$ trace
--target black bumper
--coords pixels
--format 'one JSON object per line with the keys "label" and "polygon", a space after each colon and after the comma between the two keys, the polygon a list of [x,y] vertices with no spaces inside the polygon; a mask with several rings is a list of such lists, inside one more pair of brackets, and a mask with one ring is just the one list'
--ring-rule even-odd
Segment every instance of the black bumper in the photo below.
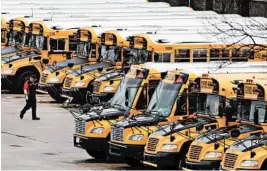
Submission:
{"label": "black bumper", "polygon": [[102,93],[98,94],[91,94],[90,97],[92,101],[93,102],[97,103],[102,102],[107,102],[115,95],[112,93]]}
{"label": "black bumper", "polygon": [[[80,148],[84,149],[100,151],[104,151],[108,152],[109,147],[108,140],[107,138],[91,138],[82,136],[74,135],[73,140],[74,146]],[[79,138],[79,142],[78,140]]]}
{"label": "black bumper", "polygon": [[171,153],[163,152],[159,152],[156,154],[152,154],[144,153],[144,161],[152,164],[151,166],[157,165],[157,167],[174,167],[179,163],[177,163],[180,153]]}
{"label": "black bumper", "polygon": [[14,81],[15,76],[1,75],[1,87],[3,88],[7,88],[8,90]]}
{"label": "black bumper", "polygon": [[42,92],[46,92],[50,94],[52,93],[57,94],[61,93],[60,92],[60,88],[61,88],[63,84],[45,84],[39,83],[38,86],[38,90],[40,90]]}
{"label": "black bumper", "polygon": [[87,89],[85,88],[70,88],[72,89],[61,88],[61,93],[62,97],[71,97],[80,101],[85,101]]}
{"label": "black bumper", "polygon": [[141,160],[143,160],[143,156],[144,150],[145,145],[123,145],[110,142],[109,143],[109,152],[112,156],[113,155],[125,158],[135,158]]}
{"label": "black bumper", "polygon": [[221,160],[212,161],[210,160],[203,160],[199,162],[198,163],[186,161],[186,168],[192,170],[206,170],[219,169],[220,167]]}

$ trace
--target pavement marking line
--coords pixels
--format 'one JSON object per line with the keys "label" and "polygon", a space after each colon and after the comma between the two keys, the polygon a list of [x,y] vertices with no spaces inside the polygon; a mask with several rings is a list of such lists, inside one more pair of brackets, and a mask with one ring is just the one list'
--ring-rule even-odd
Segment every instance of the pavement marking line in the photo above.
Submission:
{"label": "pavement marking line", "polygon": [[10,135],[15,136],[21,138],[23,138],[35,141],[40,142],[47,143],[49,142],[44,141],[36,140],[38,139],[30,138],[31,137],[21,135],[9,133],[10,132],[1,131],[1,133]]}

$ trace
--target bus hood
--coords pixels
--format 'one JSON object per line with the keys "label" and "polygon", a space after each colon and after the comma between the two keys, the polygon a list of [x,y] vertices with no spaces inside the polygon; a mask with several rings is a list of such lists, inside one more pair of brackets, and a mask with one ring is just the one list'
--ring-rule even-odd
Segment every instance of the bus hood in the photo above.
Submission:
{"label": "bus hood", "polygon": [[96,120],[103,120],[101,119],[106,120],[113,119],[114,117],[123,116],[125,111],[121,111],[117,109],[113,108],[109,108],[107,109],[103,109],[103,111],[99,114],[95,112],[91,112],[86,114],[80,115],[79,118],[85,120],[86,122]]}
{"label": "bus hood", "polygon": [[18,60],[28,58],[33,56],[36,55],[33,51],[32,53],[23,53],[20,55],[16,55],[4,58],[1,58],[1,64],[7,64]]}

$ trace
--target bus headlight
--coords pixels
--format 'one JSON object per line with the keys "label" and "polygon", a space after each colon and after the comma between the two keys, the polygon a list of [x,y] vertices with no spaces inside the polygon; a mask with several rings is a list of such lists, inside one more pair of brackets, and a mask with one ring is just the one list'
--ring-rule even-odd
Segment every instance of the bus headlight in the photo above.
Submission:
{"label": "bus headlight", "polygon": [[104,87],[103,91],[107,92],[111,92],[115,90],[116,89],[112,86],[108,86]]}
{"label": "bus headlight", "polygon": [[145,137],[144,136],[143,134],[134,134],[136,135],[131,135],[129,138],[129,140],[141,140]]}
{"label": "bus headlight", "polygon": [[222,157],[222,153],[220,152],[207,152],[205,156],[205,158],[221,158]]}
{"label": "bus headlight", "polygon": [[177,145],[173,144],[164,144],[161,148],[161,150],[176,150],[177,149]]}
{"label": "bus headlight", "polygon": [[2,74],[12,74],[13,72],[13,70],[11,69],[4,69],[2,72]]}
{"label": "bus headlight", "polygon": [[258,167],[258,161],[254,160],[243,160],[241,164],[242,167]]}
{"label": "bus headlight", "polygon": [[82,87],[86,86],[86,83],[83,81],[79,81],[74,84],[76,88],[77,87]]}
{"label": "bus headlight", "polygon": [[97,128],[93,128],[90,132],[90,133],[101,134],[104,130],[104,128],[103,127],[99,127]]}
{"label": "bus headlight", "polygon": [[59,78],[57,77],[54,77],[50,78],[49,82],[54,83],[58,83],[59,82]]}

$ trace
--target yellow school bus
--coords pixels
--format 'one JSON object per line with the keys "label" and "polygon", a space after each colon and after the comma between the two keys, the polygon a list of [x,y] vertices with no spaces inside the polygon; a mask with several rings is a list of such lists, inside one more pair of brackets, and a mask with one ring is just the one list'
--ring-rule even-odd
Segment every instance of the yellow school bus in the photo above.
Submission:
{"label": "yellow school bus", "polygon": [[143,155],[145,146],[149,135],[161,125],[165,125],[176,120],[180,120],[184,117],[188,115],[189,111],[188,106],[185,104],[188,100],[186,94],[188,94],[188,88],[191,82],[196,78],[196,74],[192,73],[184,73],[178,70],[174,70],[168,72],[165,78],[160,82],[155,91],[146,110],[144,111],[142,115],[135,116],[130,118],[124,119],[114,124],[111,129],[110,140],[110,154],[124,158],[126,163],[131,166],[136,166],[141,165],[141,160],[143,160]]}
{"label": "yellow school bus", "polygon": [[[189,148],[190,144],[196,136],[200,135],[200,133],[196,131],[199,126],[203,125],[203,130],[199,130],[203,132],[213,129],[225,126],[226,122],[225,113],[225,106],[228,98],[237,97],[232,89],[234,85],[231,81],[238,78],[242,77],[242,74],[217,74],[203,74],[202,76],[191,82],[189,90],[190,92],[186,106],[189,106],[190,111],[188,112],[191,114],[195,113],[195,114],[183,119],[170,124],[163,129],[160,128],[150,135],[145,147],[144,160],[144,164],[161,168],[181,168],[184,162],[186,154]],[[209,104],[211,112],[206,112],[204,104]],[[258,74],[263,78],[266,74]]]}
{"label": "yellow school bus", "polygon": [[[217,43],[212,41],[202,40],[203,36],[196,35],[192,36],[193,38],[192,42],[190,42],[191,38],[185,38],[191,35],[185,35],[181,32],[169,34],[135,34],[129,38],[130,43],[129,48],[129,56],[134,59],[138,56],[145,56],[141,58],[143,62],[171,63],[190,62],[200,62],[223,61],[231,61],[235,62],[242,61],[267,61],[267,50],[262,47],[264,46],[257,46],[241,44],[235,44],[233,45]],[[94,81],[93,92],[91,96],[93,100],[91,101],[107,101],[111,98],[115,91],[119,82],[122,77],[118,73],[122,73],[119,71],[114,71],[113,77],[109,78],[107,77],[103,77]],[[114,77],[117,73],[119,77]]]}
{"label": "yellow school bus", "polygon": [[9,26],[8,24],[3,16],[1,16],[1,48],[5,47],[6,45],[7,47],[8,35],[9,30]]}
{"label": "yellow school bus", "polygon": [[[262,135],[260,134],[249,137],[243,140],[241,134],[243,130],[237,129],[232,133],[233,141],[237,141],[229,147],[226,151],[223,157],[221,164],[222,169],[227,170],[266,170],[267,168],[266,137],[266,133]],[[237,94],[238,94],[237,98],[238,104],[241,110],[238,114],[239,115],[238,119],[246,121],[252,125],[251,128],[258,126],[263,132],[267,131],[267,119],[267,81],[258,79],[249,79],[238,85]],[[253,133],[250,134],[253,135]]]}
{"label": "yellow school bus", "polygon": [[59,101],[65,100],[66,99],[60,96],[62,87],[65,79],[66,75],[72,71],[79,68],[81,70],[86,68],[84,64],[88,65],[93,64],[98,60],[98,56],[100,43],[97,33],[94,28],[88,27],[83,27],[78,29],[76,34],[77,36],[77,47],[72,48],[69,52],[76,51],[72,58],[58,63],[54,65],[50,65],[48,68],[43,71],[40,79],[39,86],[39,91],[44,93],[48,93],[54,100]]}
{"label": "yellow school bus", "polygon": [[[4,86],[9,88],[10,90],[19,91],[23,90],[23,85],[30,75],[35,75],[38,81],[41,73],[44,68],[44,64],[53,63],[55,64],[48,69],[52,70],[58,66],[55,62],[65,60],[69,54],[70,48],[71,46],[70,41],[76,42],[76,38],[70,38],[75,32],[75,30],[59,30],[56,28],[51,27],[42,21],[32,21],[28,28],[31,36],[27,38],[25,36],[25,41],[28,45],[23,48],[28,51],[19,55],[9,57],[2,59],[1,74],[1,79]],[[75,49],[76,47],[75,43],[74,45]]]}
{"label": "yellow school bus", "polygon": [[114,96],[111,102],[102,109],[96,111],[92,111],[86,114],[78,116],[75,120],[75,124],[76,131],[74,135],[74,146],[85,149],[90,156],[97,158],[101,158],[109,156],[109,147],[108,142],[110,139],[110,135],[111,127],[114,123],[127,117],[131,117],[135,115],[141,114],[141,111],[146,109],[147,106],[155,89],[161,78],[161,74],[158,70],[151,68],[144,68],[140,65],[132,65],[130,70],[125,76],[120,83],[119,87]]}
{"label": "yellow school bus", "polygon": [[[29,40],[29,22],[27,19],[19,17],[19,18],[12,19],[10,20],[8,25],[6,24],[7,25],[4,24],[5,27],[6,25],[6,29],[2,27],[1,33],[6,35],[3,35],[2,34],[2,39],[3,37],[4,36],[6,43],[6,47],[1,48],[1,58],[9,57],[12,56],[16,55],[17,52],[22,51],[27,51],[28,49],[28,43],[30,43],[26,40]],[[2,16],[2,26],[5,21]]]}
{"label": "yellow school bus", "polygon": [[[188,169],[219,169],[220,164],[224,155],[225,150],[236,141],[230,135],[236,132],[238,132],[237,138],[242,139],[254,134],[258,134],[263,132],[267,129],[264,126],[264,119],[259,122],[259,119],[254,119],[254,117],[261,118],[261,119],[265,117],[265,113],[266,101],[264,101],[264,87],[259,87],[255,84],[251,84],[253,81],[253,79],[246,79],[245,84],[241,84],[236,87],[237,93],[237,98],[240,96],[246,96],[257,99],[258,97],[262,100],[258,101],[249,101],[245,100],[235,101],[236,98],[230,100],[227,114],[231,117],[236,116],[237,124],[213,130],[206,133],[198,137],[193,141],[187,154],[186,167]],[[263,105],[264,113],[259,113],[255,116],[254,110],[261,109]],[[237,90],[241,89],[242,93]],[[248,78],[248,74],[244,74]]]}
{"label": "yellow school bus", "polygon": [[93,65],[86,64],[77,69],[74,69],[73,72],[67,75],[63,85],[62,92],[62,97],[71,97],[77,100],[84,102],[86,93],[89,92],[91,93],[93,90],[93,80],[102,74],[115,68],[121,68],[124,63],[125,59],[125,53],[126,55],[125,47],[129,47],[129,41],[127,41],[125,37],[121,35],[120,31],[111,30],[113,31],[106,31],[101,34],[101,45],[99,51],[99,61],[100,63]]}

